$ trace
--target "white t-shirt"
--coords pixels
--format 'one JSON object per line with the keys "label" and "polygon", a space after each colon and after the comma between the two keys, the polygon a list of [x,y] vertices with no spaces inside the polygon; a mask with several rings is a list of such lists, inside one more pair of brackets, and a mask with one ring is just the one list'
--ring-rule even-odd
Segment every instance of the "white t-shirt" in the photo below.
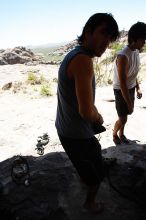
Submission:
{"label": "white t-shirt", "polygon": [[[127,45],[126,47],[119,52],[118,55],[125,55],[128,61],[129,66],[128,68],[127,81],[127,85],[128,89],[130,89],[136,86],[136,80],[139,69],[140,63],[139,55],[139,51],[137,50],[132,51]],[[113,88],[116,89],[120,89],[120,85],[118,73],[117,68],[116,61],[115,59],[114,68],[113,84]]]}

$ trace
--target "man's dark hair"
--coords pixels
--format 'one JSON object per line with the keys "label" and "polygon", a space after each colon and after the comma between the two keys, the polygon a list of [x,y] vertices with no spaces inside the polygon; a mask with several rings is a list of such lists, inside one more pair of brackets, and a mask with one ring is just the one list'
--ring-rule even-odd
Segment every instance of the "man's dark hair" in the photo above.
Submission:
{"label": "man's dark hair", "polygon": [[142,22],[138,22],[133,25],[131,27],[128,33],[128,43],[136,42],[138,39],[146,39],[146,24]]}
{"label": "man's dark hair", "polygon": [[85,32],[89,29],[92,34],[96,28],[101,25],[105,23],[106,25],[107,23],[107,32],[110,36],[111,37],[111,41],[115,41],[119,35],[119,31],[117,23],[111,14],[105,13],[97,13],[93,15],[89,18],[84,27],[81,35],[77,37],[79,38],[77,39],[79,44],[82,44],[85,38]]}

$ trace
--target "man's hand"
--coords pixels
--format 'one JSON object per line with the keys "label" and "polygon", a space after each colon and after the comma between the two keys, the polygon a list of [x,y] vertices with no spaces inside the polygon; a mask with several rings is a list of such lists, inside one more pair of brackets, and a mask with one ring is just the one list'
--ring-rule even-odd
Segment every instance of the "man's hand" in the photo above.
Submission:
{"label": "man's hand", "polygon": [[142,93],[140,89],[136,91],[137,93],[137,98],[140,99],[142,98]]}

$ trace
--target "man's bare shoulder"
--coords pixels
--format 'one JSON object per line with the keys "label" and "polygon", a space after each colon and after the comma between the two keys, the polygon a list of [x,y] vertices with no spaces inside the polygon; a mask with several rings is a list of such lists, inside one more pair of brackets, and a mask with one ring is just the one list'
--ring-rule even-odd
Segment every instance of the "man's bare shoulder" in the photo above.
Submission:
{"label": "man's bare shoulder", "polygon": [[72,62],[77,63],[88,63],[86,64],[92,63],[92,57],[91,59],[88,55],[84,54],[78,54],[73,58]]}
{"label": "man's bare shoulder", "polygon": [[126,55],[122,54],[118,54],[117,57],[119,59],[127,59]]}
{"label": "man's bare shoulder", "polygon": [[122,63],[127,64],[128,60],[126,56],[122,54],[118,54],[117,57],[117,63],[121,63],[122,65]]}
{"label": "man's bare shoulder", "polygon": [[82,72],[84,74],[86,73],[84,72],[89,73],[93,72],[93,65],[92,58],[91,58],[87,55],[83,54],[79,54],[75,56],[71,61],[68,67],[68,75],[73,76],[74,74],[74,76],[78,74],[78,72],[81,76]]}

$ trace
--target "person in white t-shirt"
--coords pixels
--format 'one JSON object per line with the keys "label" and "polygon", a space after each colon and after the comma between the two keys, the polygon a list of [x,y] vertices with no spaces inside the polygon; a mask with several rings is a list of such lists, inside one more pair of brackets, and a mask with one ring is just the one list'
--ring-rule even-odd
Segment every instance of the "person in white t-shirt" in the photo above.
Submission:
{"label": "person in white t-shirt", "polygon": [[115,104],[118,116],[118,120],[116,122],[114,126],[113,133],[113,140],[116,145],[118,144],[125,143],[129,143],[129,141],[124,134],[124,130],[128,117],[129,114],[133,114],[132,113],[134,109],[135,89],[137,93],[137,97],[139,100],[142,96],[137,78],[137,73],[138,75],[140,61],[139,60],[139,52],[141,52],[145,44],[146,36],[146,24],[142,22],[138,22],[131,26],[131,27],[129,31],[128,32],[128,45],[118,53],[117,57],[115,61],[114,72],[113,82],[113,86],[115,98]]}

